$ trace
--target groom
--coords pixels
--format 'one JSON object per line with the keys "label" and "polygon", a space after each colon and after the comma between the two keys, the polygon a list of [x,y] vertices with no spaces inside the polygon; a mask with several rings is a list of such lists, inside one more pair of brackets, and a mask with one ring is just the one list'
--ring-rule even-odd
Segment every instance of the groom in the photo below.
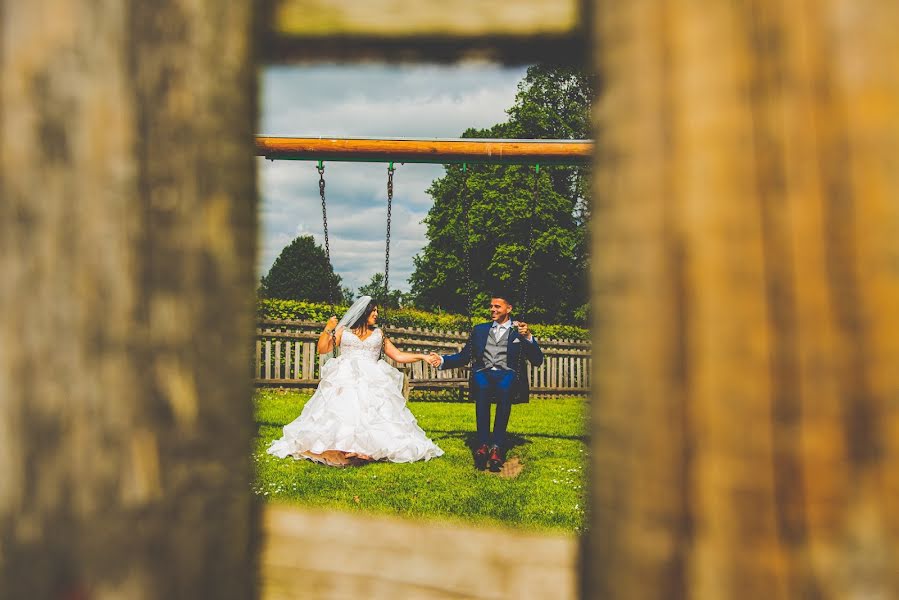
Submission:
{"label": "groom", "polygon": [[[499,471],[504,461],[507,427],[511,412],[511,404],[528,403],[529,391],[526,366],[522,356],[536,366],[542,365],[544,355],[525,322],[511,320],[512,304],[503,295],[491,298],[490,311],[492,323],[485,323],[475,326],[464,348],[457,354],[440,356],[432,352],[428,359],[429,364],[440,369],[451,369],[466,366],[475,355],[471,370],[470,395],[475,399],[478,447],[475,451],[475,465],[480,471],[489,466],[491,471]],[[492,438],[490,434],[490,403],[497,403]]]}

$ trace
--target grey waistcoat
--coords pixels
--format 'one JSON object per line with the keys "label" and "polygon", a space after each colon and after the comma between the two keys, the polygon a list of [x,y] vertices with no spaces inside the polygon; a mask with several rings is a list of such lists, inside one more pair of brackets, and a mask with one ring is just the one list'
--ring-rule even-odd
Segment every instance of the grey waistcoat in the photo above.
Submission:
{"label": "grey waistcoat", "polygon": [[484,353],[484,360],[485,368],[488,369],[495,367],[508,370],[507,359],[508,349],[507,345],[511,331],[511,327],[506,334],[502,336],[498,344],[494,339],[492,330],[488,335]]}

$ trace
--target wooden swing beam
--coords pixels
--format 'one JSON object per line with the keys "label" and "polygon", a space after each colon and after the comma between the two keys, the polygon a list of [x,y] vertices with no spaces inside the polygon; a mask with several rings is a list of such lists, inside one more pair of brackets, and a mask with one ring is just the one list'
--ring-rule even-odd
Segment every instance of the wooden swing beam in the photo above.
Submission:
{"label": "wooden swing beam", "polygon": [[294,160],[446,164],[455,163],[478,164],[563,165],[572,166],[590,164],[594,145],[592,140],[533,140],[511,139],[412,139],[392,138],[297,138],[256,136],[256,154],[271,160]]}

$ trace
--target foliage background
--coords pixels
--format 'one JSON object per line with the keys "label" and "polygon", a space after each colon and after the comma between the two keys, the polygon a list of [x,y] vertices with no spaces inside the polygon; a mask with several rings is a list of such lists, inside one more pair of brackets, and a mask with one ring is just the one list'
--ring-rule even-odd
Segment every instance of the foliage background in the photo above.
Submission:
{"label": "foliage background", "polygon": [[343,303],[351,296],[351,291],[341,287],[341,278],[334,271],[322,247],[316,244],[313,236],[298,236],[283,249],[267,274],[261,278],[257,294],[262,298],[276,298],[302,301],[325,302],[332,300]]}
{"label": "foliage background", "polygon": [[[470,271],[475,290],[472,306],[484,306],[493,294],[511,295],[514,304],[525,296],[523,272],[529,260],[527,305],[518,307],[529,321],[587,323],[587,251],[586,226],[589,216],[586,168],[542,167],[538,173],[531,167],[496,165],[469,165],[466,171],[459,165],[446,165],[444,176],[434,181],[429,191],[434,203],[426,219],[428,244],[414,260],[415,269],[410,279],[412,301],[420,308],[465,313],[466,306],[465,248],[471,247]],[[594,86],[590,77],[575,68],[546,65],[529,67],[507,121],[486,129],[468,129],[462,136],[468,138],[589,139],[589,115]],[[465,197],[471,201],[469,219],[465,219]],[[532,216],[535,186],[540,196]]]}
{"label": "foliage background", "polygon": [[[515,316],[531,323],[565,323],[550,336],[546,331],[537,334],[552,337],[581,338],[570,325],[587,326],[588,314],[586,275],[588,264],[586,230],[589,212],[586,168],[567,167],[529,167],[498,165],[471,165],[463,172],[462,165],[445,165],[445,175],[435,180],[428,191],[434,202],[425,220],[427,244],[415,258],[409,293],[383,289],[384,273],[374,273],[368,283],[361,286],[355,296],[372,295],[386,311],[390,325],[465,330],[468,320],[460,316],[470,310],[479,322],[491,295],[504,295],[516,306]],[[595,91],[591,78],[575,68],[536,64],[527,70],[506,121],[485,129],[469,129],[462,134],[468,138],[589,139],[590,105]],[[300,236],[287,245],[259,285],[260,298],[316,302],[348,303],[355,294],[342,286],[323,252],[310,236]],[[297,316],[275,318],[322,319],[319,309],[296,307],[287,310]],[[463,208],[466,198],[471,202],[467,219]],[[267,304],[266,312],[283,310]],[[470,266],[465,263],[470,248]],[[535,191],[540,195],[535,207]],[[469,303],[469,280],[472,284]]]}
{"label": "foliage background", "polygon": [[[465,316],[446,312],[434,313],[411,308],[385,308],[379,311],[379,321],[381,325],[395,327],[418,327],[444,331],[455,331],[466,330],[475,324],[485,322],[488,318],[486,310],[476,311],[469,322]],[[262,319],[285,319],[315,321],[324,324],[333,313],[339,315],[349,307],[345,304],[334,306],[327,303],[320,303],[273,299],[259,299],[257,306],[257,318]],[[586,328],[570,325],[531,323],[530,327],[539,338],[553,339],[590,340],[589,332]]]}

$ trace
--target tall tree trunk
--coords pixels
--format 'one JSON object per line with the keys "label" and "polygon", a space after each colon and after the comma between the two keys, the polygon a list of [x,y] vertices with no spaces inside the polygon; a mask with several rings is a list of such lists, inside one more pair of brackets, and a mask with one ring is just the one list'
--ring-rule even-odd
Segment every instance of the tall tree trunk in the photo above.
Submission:
{"label": "tall tree trunk", "polygon": [[252,420],[249,381],[256,219],[253,132],[256,106],[251,1],[165,1],[1,0],[0,9],[0,355],[0,597],[252,598],[255,594],[257,511],[250,493]]}
{"label": "tall tree trunk", "polygon": [[598,148],[593,219],[593,308],[596,318],[590,535],[583,570],[585,594],[605,598],[889,598],[899,596],[899,273],[899,36],[899,4],[891,0],[827,0],[719,2],[635,0],[627,2],[592,2],[596,65],[603,85],[597,111]]}

